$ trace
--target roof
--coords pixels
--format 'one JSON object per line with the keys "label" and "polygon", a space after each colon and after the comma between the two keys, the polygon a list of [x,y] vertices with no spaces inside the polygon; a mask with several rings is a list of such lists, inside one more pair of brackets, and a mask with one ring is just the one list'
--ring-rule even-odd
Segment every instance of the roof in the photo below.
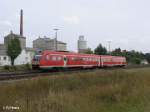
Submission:
{"label": "roof", "polygon": [[43,51],[43,55],[50,54],[54,54],[59,55],[57,54],[66,55],[70,55],[81,56],[85,56],[89,57],[89,56],[93,57],[97,57],[108,58],[123,59],[125,59],[125,57],[118,56],[104,55],[88,54],[83,54],[72,52],[62,52],[50,51],[46,50],[48,51]]}
{"label": "roof", "polygon": [[[59,41],[57,39],[57,43],[60,44],[67,44],[65,42]],[[51,39],[51,41],[55,41],[55,39]]]}
{"label": "roof", "polygon": [[70,55],[74,55],[87,56],[98,56],[100,55],[90,54],[81,54],[73,52],[62,52],[50,51],[43,51],[43,54],[50,54],[48,53],[53,54],[57,54]]}
{"label": "roof", "polygon": [[27,48],[24,49],[27,51],[36,51],[36,49],[27,47]]}
{"label": "roof", "polygon": [[60,44],[65,44],[67,43],[60,41],[56,41]]}
{"label": "roof", "polygon": [[15,34],[11,32],[11,33],[6,36],[5,35],[5,39],[7,37],[13,36],[14,37],[21,38],[25,38],[23,39],[27,38],[18,34]]}
{"label": "roof", "polygon": [[[36,41],[41,40],[52,42],[50,41],[55,41],[55,39],[51,39],[47,37],[42,38],[40,37],[35,40],[32,41]],[[57,43],[60,44],[67,44],[65,42],[59,41],[57,39]]]}

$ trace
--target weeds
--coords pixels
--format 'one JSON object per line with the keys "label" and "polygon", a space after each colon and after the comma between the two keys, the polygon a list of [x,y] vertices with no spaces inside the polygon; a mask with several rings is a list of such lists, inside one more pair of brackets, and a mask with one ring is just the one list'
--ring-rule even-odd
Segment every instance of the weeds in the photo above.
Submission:
{"label": "weeds", "polygon": [[18,112],[150,112],[150,71],[149,67],[144,69],[119,70],[98,70],[94,72],[89,72],[85,74],[83,73],[74,73],[71,75],[67,74],[63,74],[55,76],[50,76],[35,78],[29,80],[7,83],[9,84],[0,84],[0,111],[4,111],[2,107],[7,105],[20,106]]}

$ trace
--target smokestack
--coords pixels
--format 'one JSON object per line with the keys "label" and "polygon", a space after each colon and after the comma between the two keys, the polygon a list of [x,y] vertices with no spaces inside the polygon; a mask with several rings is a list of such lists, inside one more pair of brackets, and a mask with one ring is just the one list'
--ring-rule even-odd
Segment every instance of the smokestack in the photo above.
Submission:
{"label": "smokestack", "polygon": [[20,15],[20,35],[23,36],[23,10],[21,8]]}

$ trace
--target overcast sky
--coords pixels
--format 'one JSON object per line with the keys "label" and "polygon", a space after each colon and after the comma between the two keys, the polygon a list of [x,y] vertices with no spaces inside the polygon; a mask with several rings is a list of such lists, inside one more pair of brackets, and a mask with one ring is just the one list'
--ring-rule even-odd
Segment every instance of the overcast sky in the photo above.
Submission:
{"label": "overcast sky", "polygon": [[60,30],[58,33],[58,39],[67,43],[68,50],[77,50],[77,40],[79,35],[84,35],[88,43],[88,47],[93,49],[100,43],[101,43],[108,48],[108,42],[106,41],[111,41],[111,50],[118,47],[129,50],[134,49],[140,51],[146,52],[150,52],[150,0],[1,0],[0,3],[0,43],[3,43],[3,39],[4,35],[8,34],[12,29],[14,33],[19,33],[19,17],[20,9],[23,9],[24,13],[24,34],[27,38],[27,46],[32,47],[32,41],[40,36],[48,36],[54,38],[55,34],[53,30],[55,28],[59,28]]}

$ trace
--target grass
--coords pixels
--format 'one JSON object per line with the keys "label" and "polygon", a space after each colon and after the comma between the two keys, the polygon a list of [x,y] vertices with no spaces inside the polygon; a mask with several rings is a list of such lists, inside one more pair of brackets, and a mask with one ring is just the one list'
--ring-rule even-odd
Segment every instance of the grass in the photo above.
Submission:
{"label": "grass", "polygon": [[21,65],[9,66],[11,65],[0,66],[0,72],[17,72],[24,71],[31,70],[31,65],[29,64],[23,64],[25,65]]}
{"label": "grass", "polygon": [[15,110],[15,112],[149,112],[150,110],[150,68],[142,68],[144,69],[116,70],[97,70],[93,72],[84,73],[62,74],[55,76],[49,76],[34,78],[29,80],[19,81],[8,83],[4,83],[0,84],[0,112],[7,111],[3,110],[3,106],[15,106],[19,107],[19,110]]}

